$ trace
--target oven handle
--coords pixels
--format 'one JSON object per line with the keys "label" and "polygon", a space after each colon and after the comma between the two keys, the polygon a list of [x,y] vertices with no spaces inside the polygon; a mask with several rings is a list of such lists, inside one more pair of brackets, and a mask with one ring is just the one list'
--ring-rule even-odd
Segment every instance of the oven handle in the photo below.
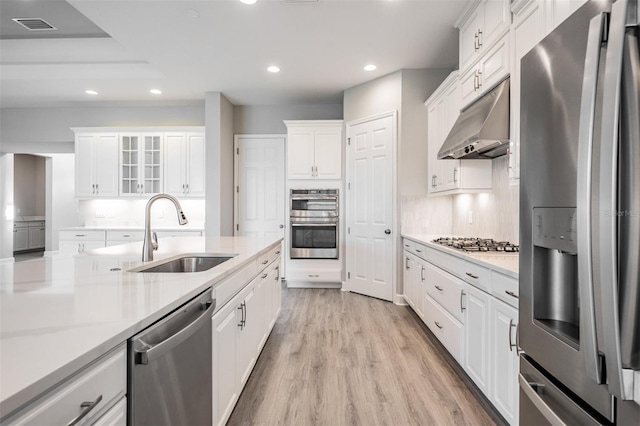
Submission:
{"label": "oven handle", "polygon": [[335,202],[338,200],[338,196],[315,195],[314,195],[291,195],[290,198],[292,200],[326,200],[329,202]]}
{"label": "oven handle", "polygon": [[312,223],[308,222],[292,222],[291,225],[292,227],[307,226],[313,227],[330,226],[337,226],[339,222],[333,221],[331,222],[323,222],[319,223],[315,222]]}

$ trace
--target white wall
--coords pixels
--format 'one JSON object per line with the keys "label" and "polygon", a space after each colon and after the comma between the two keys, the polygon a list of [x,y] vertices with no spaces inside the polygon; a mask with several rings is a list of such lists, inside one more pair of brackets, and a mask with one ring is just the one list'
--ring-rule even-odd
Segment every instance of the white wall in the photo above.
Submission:
{"label": "white wall", "polygon": [[44,152],[49,153],[74,152],[72,127],[151,126],[195,125],[201,127],[204,123],[204,104],[200,102],[169,106],[125,106],[84,107],[34,108],[0,108],[0,152],[27,153]]}
{"label": "white wall", "polygon": [[248,106],[234,106],[234,112],[233,129],[235,134],[286,134],[287,130],[282,120],[311,120],[334,119],[342,119],[343,113],[343,104],[321,104],[319,105],[270,105]]}
{"label": "white wall", "polygon": [[75,154],[61,153],[63,154],[51,154],[46,157],[46,176],[47,180],[46,191],[46,215],[47,219],[46,226],[45,250],[49,252],[59,250],[58,232],[61,228],[79,226],[78,213],[78,201],[74,199],[75,185]]}
{"label": "white wall", "polygon": [[14,154],[5,154],[0,152],[0,260],[13,258],[13,220],[6,220],[5,213],[8,206],[13,206],[14,198],[13,190],[14,170]]}
{"label": "white wall", "polygon": [[359,119],[391,111],[399,111],[401,107],[402,81],[402,72],[398,71],[349,89],[344,92],[343,111],[344,121],[347,123]]}
{"label": "white wall", "polygon": [[221,92],[208,92],[205,97],[206,113],[205,121],[206,135],[206,207],[205,236],[210,237],[225,235],[233,235],[233,110],[233,106]]}

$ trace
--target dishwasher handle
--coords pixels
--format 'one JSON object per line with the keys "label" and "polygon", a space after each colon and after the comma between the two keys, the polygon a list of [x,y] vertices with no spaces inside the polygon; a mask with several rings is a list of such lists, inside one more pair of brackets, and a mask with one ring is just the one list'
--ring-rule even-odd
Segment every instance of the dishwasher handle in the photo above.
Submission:
{"label": "dishwasher handle", "polygon": [[154,360],[157,359],[173,349],[195,333],[200,328],[202,324],[210,321],[213,312],[215,308],[215,299],[202,303],[202,305],[205,310],[200,316],[178,332],[168,338],[148,349],[141,351],[136,351],[135,362],[137,364],[147,365]]}

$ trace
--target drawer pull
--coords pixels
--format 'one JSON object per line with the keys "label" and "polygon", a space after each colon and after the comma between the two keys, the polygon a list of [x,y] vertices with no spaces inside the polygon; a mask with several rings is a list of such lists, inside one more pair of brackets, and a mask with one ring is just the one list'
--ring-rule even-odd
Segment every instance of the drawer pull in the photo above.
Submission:
{"label": "drawer pull", "polygon": [[76,234],[75,237],[85,237],[88,235],[84,234]]}
{"label": "drawer pull", "polygon": [[266,274],[266,273],[261,276],[262,279],[266,278],[268,274]]}
{"label": "drawer pull", "polygon": [[416,252],[421,253],[422,251],[418,249],[416,249]]}
{"label": "drawer pull", "polygon": [[261,263],[264,265],[266,265],[268,262],[268,260],[265,260]]}
{"label": "drawer pull", "polygon": [[466,272],[466,275],[474,279],[478,279],[480,277],[469,272]]}
{"label": "drawer pull", "polygon": [[520,297],[514,293],[515,292],[509,291],[505,291],[505,293],[517,299]]}
{"label": "drawer pull", "polygon": [[127,238],[132,236],[128,234],[124,234],[123,237]]}
{"label": "drawer pull", "polygon": [[434,286],[438,291],[442,292],[443,290],[444,289],[436,285]]}
{"label": "drawer pull", "polygon": [[410,247],[410,245],[408,244],[404,244],[405,247]]}
{"label": "drawer pull", "polygon": [[276,255],[279,255],[281,253],[279,249],[278,251],[275,252]]}
{"label": "drawer pull", "polygon": [[442,327],[437,321],[434,321],[435,325],[440,329],[443,329],[443,325]]}
{"label": "drawer pull", "polygon": [[94,402],[82,402],[80,406],[82,410],[78,416],[69,422],[67,426],[73,426],[77,424],[93,410],[101,401],[103,397],[102,395],[99,395]]}

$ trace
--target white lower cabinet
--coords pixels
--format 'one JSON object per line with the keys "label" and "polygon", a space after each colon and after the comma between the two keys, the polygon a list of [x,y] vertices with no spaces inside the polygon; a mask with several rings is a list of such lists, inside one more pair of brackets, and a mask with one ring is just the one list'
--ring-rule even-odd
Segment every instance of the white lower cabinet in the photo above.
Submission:
{"label": "white lower cabinet", "polygon": [[492,297],[490,305],[490,327],[492,334],[491,338],[490,357],[491,384],[490,399],[495,407],[510,424],[517,424],[519,411],[518,388],[519,361],[518,350],[516,343],[516,336],[518,320],[518,310]]}
{"label": "white lower cabinet", "polygon": [[212,339],[213,405],[213,425],[225,425],[247,381],[280,311],[280,283],[279,269],[280,257],[278,256],[212,317]]}
{"label": "white lower cabinet", "polygon": [[7,419],[2,422],[7,425],[27,425],[80,424],[126,425],[126,378],[127,370],[126,343],[121,346],[81,370],[57,386],[46,392],[40,397]]}
{"label": "white lower cabinet", "polygon": [[13,234],[14,232],[13,243],[13,251],[15,252],[29,249],[29,231],[28,227],[24,226],[16,226],[14,223],[14,227]]}
{"label": "white lower cabinet", "polygon": [[465,314],[464,349],[465,353],[463,366],[465,371],[485,395],[489,394],[489,359],[490,331],[489,329],[490,296],[482,291],[469,284],[465,284],[465,290],[463,303]]}
{"label": "white lower cabinet", "polygon": [[404,272],[403,277],[405,299],[432,332],[509,424],[517,424],[519,417],[518,391],[519,354],[516,342],[518,314],[518,282],[517,278],[448,253],[404,238],[403,245]]}

